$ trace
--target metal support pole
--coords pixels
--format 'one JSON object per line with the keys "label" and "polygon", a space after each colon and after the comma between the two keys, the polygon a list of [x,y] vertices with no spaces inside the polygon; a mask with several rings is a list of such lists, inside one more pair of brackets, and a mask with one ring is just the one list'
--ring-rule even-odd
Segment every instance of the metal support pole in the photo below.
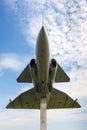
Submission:
{"label": "metal support pole", "polygon": [[46,122],[47,124],[46,119],[46,98],[41,98],[41,104],[40,117],[40,130],[47,130],[47,125]]}

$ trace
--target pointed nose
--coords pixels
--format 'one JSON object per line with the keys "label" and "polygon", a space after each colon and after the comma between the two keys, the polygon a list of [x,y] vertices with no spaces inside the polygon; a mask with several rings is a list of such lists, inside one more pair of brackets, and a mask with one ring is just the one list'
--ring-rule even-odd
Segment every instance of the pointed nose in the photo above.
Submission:
{"label": "pointed nose", "polygon": [[44,26],[43,25],[39,33],[38,38],[41,37],[47,37],[47,34]]}
{"label": "pointed nose", "polygon": [[41,28],[37,38],[37,45],[38,43],[40,47],[40,45],[45,46],[45,44],[48,44],[49,40],[48,42],[48,38],[46,30],[44,26],[41,27],[43,28]]}
{"label": "pointed nose", "polygon": [[44,26],[41,27],[43,28],[41,28],[37,38],[37,48],[41,49],[46,50],[46,47],[49,48],[49,44],[47,43],[49,43],[47,34]]}
{"label": "pointed nose", "polygon": [[46,28],[43,26],[42,25],[41,30],[44,30]]}
{"label": "pointed nose", "polygon": [[46,33],[45,28],[43,25],[40,31],[41,32],[45,33],[44,32]]}

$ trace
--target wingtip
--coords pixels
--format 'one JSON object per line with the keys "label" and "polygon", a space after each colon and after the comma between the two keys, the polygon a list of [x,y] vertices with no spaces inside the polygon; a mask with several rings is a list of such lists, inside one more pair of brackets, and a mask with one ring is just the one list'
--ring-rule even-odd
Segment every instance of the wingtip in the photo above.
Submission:
{"label": "wingtip", "polygon": [[68,82],[70,82],[70,78],[68,78]]}
{"label": "wingtip", "polygon": [[17,77],[16,82],[19,82],[19,78],[18,79]]}

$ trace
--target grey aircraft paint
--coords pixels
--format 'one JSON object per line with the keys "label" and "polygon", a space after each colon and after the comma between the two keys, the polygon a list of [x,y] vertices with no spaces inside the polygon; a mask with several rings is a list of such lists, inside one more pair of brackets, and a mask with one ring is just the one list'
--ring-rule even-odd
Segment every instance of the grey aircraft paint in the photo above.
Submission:
{"label": "grey aircraft paint", "polygon": [[69,96],[65,93],[61,91],[54,88],[53,87],[53,82],[69,82],[70,80],[70,79],[60,66],[55,59],[50,59],[49,47],[49,43],[47,34],[44,26],[43,25],[39,33],[36,44],[36,59],[31,59],[30,63],[28,64],[20,75],[17,79],[17,82],[32,83],[33,83],[34,87],[31,89],[21,94],[12,101],[10,99],[10,103],[9,103],[6,108],[21,109],[40,109],[40,102],[41,98],[45,98],[46,100],[46,105],[47,109],[67,108],[80,108],[80,106],[78,102],[77,103],[77,99],[75,100],[74,100]]}

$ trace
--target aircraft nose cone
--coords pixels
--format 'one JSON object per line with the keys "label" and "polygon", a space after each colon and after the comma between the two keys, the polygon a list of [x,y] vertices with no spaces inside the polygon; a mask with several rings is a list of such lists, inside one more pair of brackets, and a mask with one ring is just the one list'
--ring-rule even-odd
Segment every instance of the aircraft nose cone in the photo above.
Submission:
{"label": "aircraft nose cone", "polygon": [[46,31],[44,26],[42,26],[42,27],[39,34],[46,34]]}
{"label": "aircraft nose cone", "polygon": [[44,40],[49,38],[47,38],[47,34],[44,26],[42,26],[39,33],[37,40],[38,41],[40,41],[42,38],[43,42]]}
{"label": "aircraft nose cone", "polygon": [[45,27],[43,25],[41,29],[43,31],[45,31]]}

